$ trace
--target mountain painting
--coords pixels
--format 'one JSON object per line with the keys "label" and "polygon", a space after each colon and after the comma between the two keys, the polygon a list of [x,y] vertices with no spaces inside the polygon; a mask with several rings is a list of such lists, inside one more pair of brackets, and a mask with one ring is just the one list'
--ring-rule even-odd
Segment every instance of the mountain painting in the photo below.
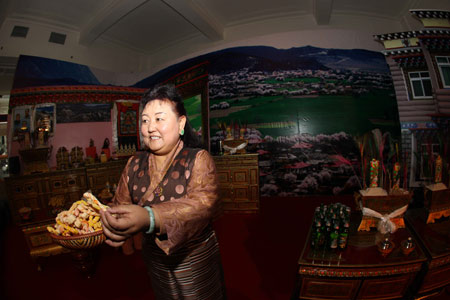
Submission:
{"label": "mountain painting", "polygon": [[[224,49],[192,58],[166,68],[135,83],[132,87],[149,88],[201,63],[208,62],[211,152],[218,154],[218,142],[225,134],[220,126],[226,124],[236,129],[243,128],[249,143],[246,151],[259,153],[261,195],[295,197],[307,194],[329,194],[350,193],[364,186],[359,150],[355,140],[368,132],[378,130],[390,137],[395,144],[400,140],[400,126],[393,84],[385,58],[381,53],[362,49],[330,49],[308,46],[282,49],[266,46],[250,46]],[[89,67],[61,61],[25,56],[20,56],[13,88],[44,85],[61,85],[102,84]],[[199,99],[194,97],[186,100],[189,117],[197,131],[201,131]],[[64,111],[60,105],[58,122],[76,121],[69,115],[60,115]],[[75,109],[65,107],[65,113]]]}
{"label": "mountain painting", "polygon": [[396,101],[392,81],[386,61],[381,53],[363,50],[325,49],[307,46],[285,50],[268,47],[245,47],[222,50],[207,57],[211,64],[209,80],[210,118],[211,144],[216,145],[225,135],[219,124],[246,129],[246,137],[249,141],[248,151],[259,153],[261,195],[295,197],[307,194],[332,194],[351,193],[363,187],[359,150],[355,139],[375,129],[387,134],[395,141],[400,139],[400,126]]}

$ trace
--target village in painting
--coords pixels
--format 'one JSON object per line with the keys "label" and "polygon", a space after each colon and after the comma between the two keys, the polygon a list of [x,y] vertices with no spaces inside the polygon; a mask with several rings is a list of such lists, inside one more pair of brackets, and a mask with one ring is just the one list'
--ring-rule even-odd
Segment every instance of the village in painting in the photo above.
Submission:
{"label": "village in painting", "polygon": [[[277,196],[292,197],[308,194],[331,194],[350,193],[363,187],[360,155],[356,139],[368,132],[375,129],[388,133],[393,140],[400,136],[397,108],[390,74],[384,70],[384,64],[377,69],[367,69],[360,65],[347,65],[351,59],[347,57],[345,66],[335,63],[330,68],[323,65],[309,69],[298,68],[294,70],[285,69],[266,71],[244,68],[209,75],[210,125],[212,153],[218,153],[218,140],[223,140],[226,136],[221,127],[225,125],[238,132],[243,127],[248,142],[247,151],[259,153],[259,157],[261,196]],[[379,53],[371,53],[376,57]],[[316,56],[316,62],[321,61]]]}

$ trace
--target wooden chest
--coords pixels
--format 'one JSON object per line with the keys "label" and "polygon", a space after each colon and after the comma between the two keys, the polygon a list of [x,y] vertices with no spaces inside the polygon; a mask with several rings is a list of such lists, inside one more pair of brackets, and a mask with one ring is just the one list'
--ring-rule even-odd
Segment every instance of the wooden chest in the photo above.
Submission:
{"label": "wooden chest", "polygon": [[214,159],[216,165],[219,183],[219,196],[223,204],[225,212],[233,212],[250,213],[259,211],[259,179],[258,158],[258,154],[238,154],[236,155],[231,155],[215,156]]}

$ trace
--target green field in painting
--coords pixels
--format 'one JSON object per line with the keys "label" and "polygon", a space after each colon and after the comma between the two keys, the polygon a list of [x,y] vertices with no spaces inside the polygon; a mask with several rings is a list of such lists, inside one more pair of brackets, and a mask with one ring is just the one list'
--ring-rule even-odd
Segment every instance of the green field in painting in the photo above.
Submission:
{"label": "green field in painting", "polygon": [[201,116],[201,95],[197,95],[190,98],[188,98],[184,100],[184,104],[187,114],[187,115],[192,127],[196,130],[198,130],[201,126],[202,121]]}
{"label": "green field in painting", "polygon": [[[272,137],[294,135],[300,133],[308,133],[313,135],[322,134],[331,134],[342,131],[354,135],[361,135],[377,127],[383,132],[388,131],[395,136],[400,135],[396,99],[389,95],[387,91],[379,91],[375,93],[368,93],[357,97],[350,95],[323,95],[315,97],[304,97],[298,98],[279,96],[250,98],[242,100],[219,100],[228,102],[233,106],[247,106],[246,109],[231,113],[227,116],[210,120],[211,132],[212,136],[217,130],[217,121],[226,123],[235,122],[247,123],[251,127],[257,128],[263,136],[268,135]],[[291,126],[283,128],[270,128],[258,126],[259,123],[290,122]]]}

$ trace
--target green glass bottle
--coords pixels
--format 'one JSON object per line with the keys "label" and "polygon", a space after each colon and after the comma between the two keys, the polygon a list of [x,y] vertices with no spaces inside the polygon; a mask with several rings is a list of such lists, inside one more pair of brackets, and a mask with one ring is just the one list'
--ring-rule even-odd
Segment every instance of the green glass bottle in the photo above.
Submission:
{"label": "green glass bottle", "polygon": [[325,237],[325,243],[327,248],[331,247],[330,246],[331,241],[330,237],[331,237],[332,228],[330,219],[327,218],[325,221],[325,229],[324,233]]}
{"label": "green glass bottle", "polygon": [[333,250],[338,248],[339,238],[339,224],[335,222],[333,230],[330,235],[330,248]]}
{"label": "green glass bottle", "polygon": [[339,244],[338,242],[339,249],[344,250],[347,246],[348,237],[349,231],[349,221],[347,220],[345,220],[343,224],[343,227],[339,235]]}
{"label": "green glass bottle", "polygon": [[320,248],[320,241],[322,237],[322,229],[321,225],[320,220],[316,220],[314,224],[314,226],[311,237],[311,247],[315,249]]}

